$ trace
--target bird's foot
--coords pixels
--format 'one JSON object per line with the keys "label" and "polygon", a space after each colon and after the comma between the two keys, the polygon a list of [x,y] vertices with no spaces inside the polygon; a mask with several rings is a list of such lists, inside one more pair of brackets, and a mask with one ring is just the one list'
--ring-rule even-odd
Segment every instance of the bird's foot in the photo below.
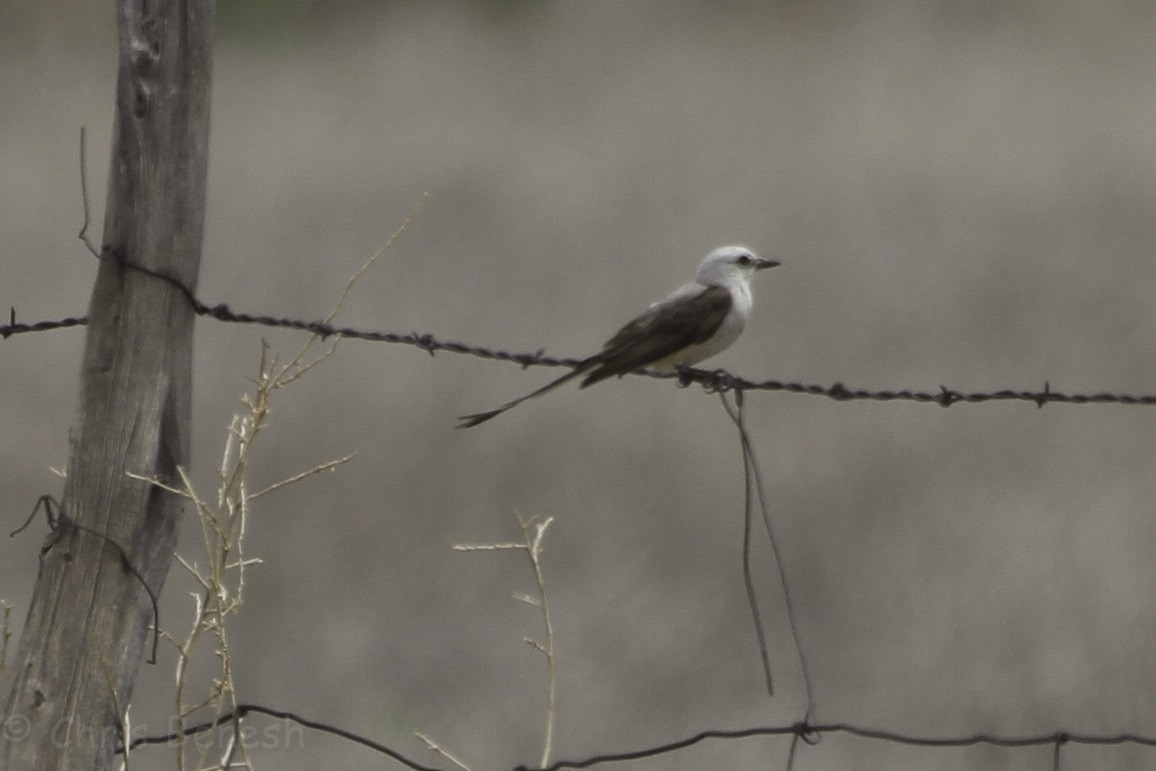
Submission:
{"label": "bird's foot", "polygon": [[678,387],[685,388],[696,382],[695,373],[694,369],[684,364],[675,364],[674,367],[676,372],[676,376]]}
{"label": "bird's foot", "polygon": [[723,369],[715,369],[708,374],[707,378],[700,380],[704,389],[710,393],[725,393],[734,389],[733,377],[730,373]]}

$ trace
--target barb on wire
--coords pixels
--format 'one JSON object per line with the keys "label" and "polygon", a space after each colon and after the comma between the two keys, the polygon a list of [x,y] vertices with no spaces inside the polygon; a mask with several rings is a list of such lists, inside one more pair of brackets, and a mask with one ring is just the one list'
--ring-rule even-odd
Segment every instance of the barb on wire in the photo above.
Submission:
{"label": "barb on wire", "polygon": [[[150,587],[144,577],[132,562],[125,548],[109,535],[78,523],[69,518],[60,503],[52,495],[44,494],[39,497],[32,511],[23,524],[10,533],[9,537],[15,537],[29,526],[39,511],[43,508],[50,531],[56,532],[61,528],[71,528],[98,537],[114,548],[124,566],[142,586],[149,598],[153,613],[153,637],[150,655],[147,661],[150,665],[156,665],[159,634],[159,604],[156,594]],[[42,554],[51,546],[46,544],[42,549]]]}

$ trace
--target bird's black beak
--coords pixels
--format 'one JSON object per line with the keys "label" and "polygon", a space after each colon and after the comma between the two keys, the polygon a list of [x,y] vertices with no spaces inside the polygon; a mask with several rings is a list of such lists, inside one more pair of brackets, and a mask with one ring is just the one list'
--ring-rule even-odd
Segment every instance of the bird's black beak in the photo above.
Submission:
{"label": "bird's black beak", "polygon": [[762,258],[759,258],[755,264],[755,269],[760,270],[773,267],[777,267],[781,264],[778,260]]}

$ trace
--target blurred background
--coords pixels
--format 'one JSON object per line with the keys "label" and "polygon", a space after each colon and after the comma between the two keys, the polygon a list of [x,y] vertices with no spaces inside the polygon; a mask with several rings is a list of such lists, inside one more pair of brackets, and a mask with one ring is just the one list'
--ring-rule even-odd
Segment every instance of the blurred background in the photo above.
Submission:
{"label": "blurred background", "polygon": [[[421,215],[357,288],[339,322],[561,356],[586,355],[640,309],[685,281],[710,247],[746,242],[784,265],[757,278],[755,313],[742,340],[711,363],[745,376],[864,387],[1156,392],[1156,84],[1156,6],[1140,2],[754,1],[233,3],[219,8],[206,242],[199,296],[237,309],[312,319],[327,313],[350,275],[429,193]],[[807,707],[774,564],[762,540],[754,560],[778,689],[767,698],[740,569],[743,479],[738,438],[715,396],[642,377],[555,392],[471,431],[452,431],[456,418],[529,391],[558,372],[349,340],[319,369],[277,398],[250,477],[253,489],[352,451],[352,464],[260,500],[249,523],[246,604],[231,633],[240,698],[332,722],[444,767],[413,734],[421,730],[479,771],[538,761],[545,707],[545,662],[521,640],[540,636],[540,618],[512,596],[535,588],[520,554],[457,554],[452,544],[513,540],[516,514],[551,518],[543,564],[555,623],[558,675],[557,759],[637,749],[707,730],[792,723]],[[812,718],[920,735],[1153,732],[1156,707],[1153,408],[1011,404],[935,406],[750,393],[746,415],[765,478],[815,693]],[[116,57],[113,5],[14,1],[0,11],[0,300],[24,322],[84,313],[97,264],[74,237],[82,221],[76,144],[86,125],[96,238],[102,221]],[[43,492],[59,494],[75,407],[83,329],[0,341],[0,481],[10,530]],[[193,478],[211,492],[227,425],[256,372],[262,338],[287,359],[303,336],[200,320],[196,337]],[[1050,767],[1052,749],[917,749],[835,735],[799,750],[796,769],[1009,769]],[[788,738],[708,741],[630,769],[786,768]],[[258,768],[382,768],[380,755],[307,731],[301,744],[253,749]],[[0,543],[0,588],[19,632],[36,574],[40,529]],[[142,668],[131,712],[135,729],[165,731],[171,709],[173,654],[163,645],[160,665]],[[1065,747],[1064,768],[1111,769],[1156,766],[1152,749]],[[186,632],[192,584],[175,564],[161,601],[164,628]],[[136,752],[133,768],[173,768],[171,749]],[[195,559],[199,529],[185,522],[181,552]]]}

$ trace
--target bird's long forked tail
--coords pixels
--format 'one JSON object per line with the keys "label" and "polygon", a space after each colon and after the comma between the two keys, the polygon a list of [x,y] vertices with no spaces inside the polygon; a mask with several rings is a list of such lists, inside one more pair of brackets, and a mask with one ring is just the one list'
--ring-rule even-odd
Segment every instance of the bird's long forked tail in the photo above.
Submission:
{"label": "bird's long forked tail", "polygon": [[454,428],[470,428],[485,422],[526,401],[542,395],[559,386],[575,378],[588,372],[591,367],[598,363],[598,358],[594,357],[580,363],[571,371],[528,394],[505,403],[498,407],[487,411],[458,417],[461,422]]}

